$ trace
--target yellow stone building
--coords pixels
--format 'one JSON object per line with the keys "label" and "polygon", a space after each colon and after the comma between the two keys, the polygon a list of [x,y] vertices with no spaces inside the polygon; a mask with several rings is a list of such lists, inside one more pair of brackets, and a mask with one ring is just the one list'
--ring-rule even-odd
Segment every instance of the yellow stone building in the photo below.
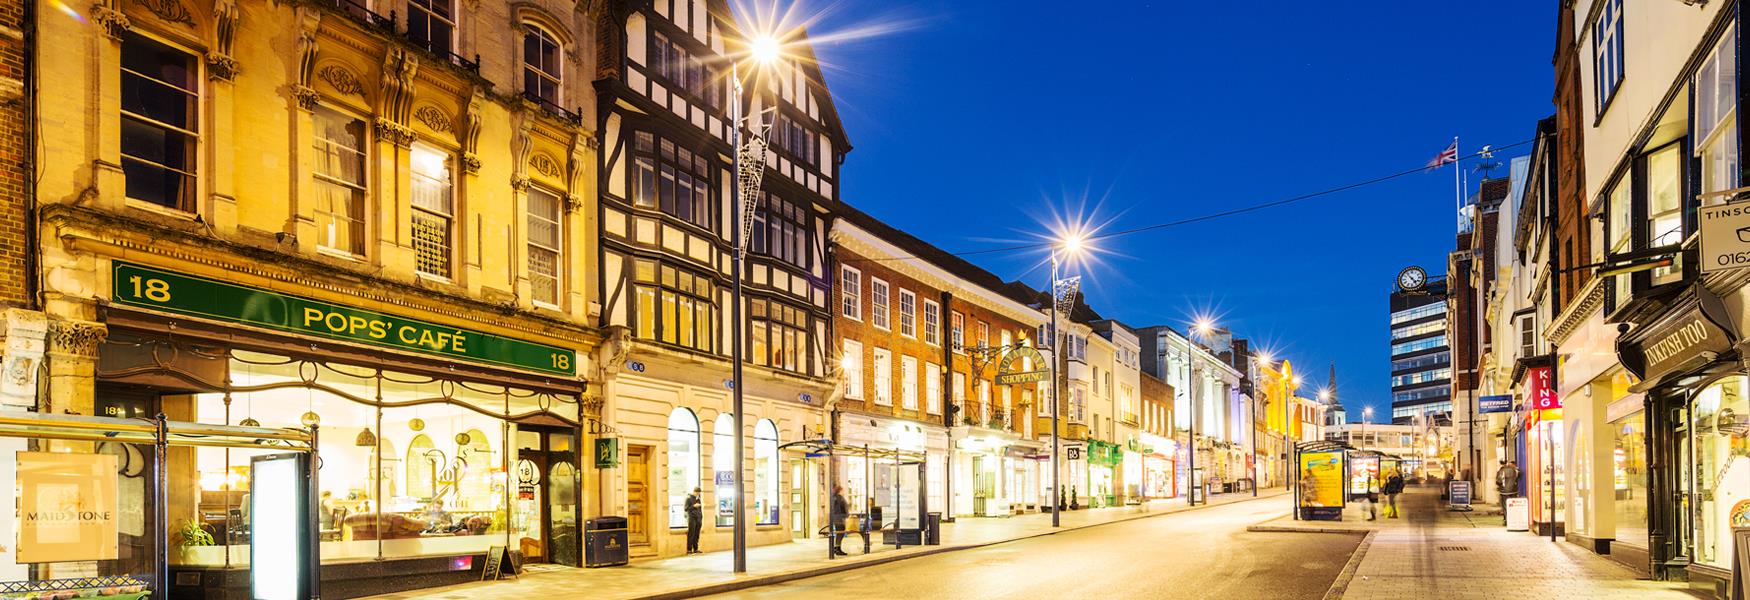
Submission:
{"label": "yellow stone building", "polygon": [[[102,0],[90,6],[38,1],[39,167],[41,301],[48,320],[45,377],[36,399],[37,411],[287,427],[320,423],[319,547],[325,596],[346,597],[477,578],[488,547],[508,546],[532,562],[579,563],[578,521],[596,513],[597,481],[583,453],[601,403],[591,389],[597,303],[593,3],[420,0]],[[171,555],[173,595],[222,588],[248,561],[247,481],[252,450],[176,449],[166,458],[171,531],[193,527],[211,532],[217,545],[184,548]],[[122,558],[72,570],[139,573],[154,532],[123,482]]]}

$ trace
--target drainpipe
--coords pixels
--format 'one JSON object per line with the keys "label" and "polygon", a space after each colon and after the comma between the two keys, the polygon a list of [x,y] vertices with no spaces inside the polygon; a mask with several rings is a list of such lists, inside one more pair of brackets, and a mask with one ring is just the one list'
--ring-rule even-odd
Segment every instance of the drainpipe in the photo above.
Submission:
{"label": "drainpipe", "polygon": [[[944,458],[944,502],[942,522],[954,522],[952,506],[954,441],[952,437],[953,422],[955,418],[952,401],[952,376],[954,364],[954,337],[952,317],[954,313],[952,307],[953,294],[947,290],[940,293],[940,303],[948,320],[948,338],[942,346],[942,369],[938,374],[939,381],[938,389],[943,416],[942,424],[946,432],[947,452]],[[965,318],[962,318],[962,337],[964,334]]]}

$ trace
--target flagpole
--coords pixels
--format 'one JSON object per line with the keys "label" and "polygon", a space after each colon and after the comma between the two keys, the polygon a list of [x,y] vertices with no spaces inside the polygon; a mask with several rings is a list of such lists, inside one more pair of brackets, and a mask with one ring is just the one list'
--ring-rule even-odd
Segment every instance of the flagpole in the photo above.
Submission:
{"label": "flagpole", "polygon": [[1461,167],[1459,157],[1459,138],[1455,135],[1453,144],[1454,154],[1453,160],[1454,170],[1456,213],[1458,220],[1458,233],[1463,233],[1463,215],[1464,201],[1461,182]]}

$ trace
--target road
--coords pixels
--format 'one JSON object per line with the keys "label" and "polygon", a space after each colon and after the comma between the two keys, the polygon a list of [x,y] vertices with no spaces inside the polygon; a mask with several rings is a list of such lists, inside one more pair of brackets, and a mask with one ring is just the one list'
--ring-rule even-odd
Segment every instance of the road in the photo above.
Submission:
{"label": "road", "polygon": [[1360,536],[1339,534],[1248,533],[1245,527],[1282,514],[1282,501],[1240,503],[1089,528],[976,549],[951,552],[726,594],[716,598],[1067,598],[1080,597],[1181,599],[1218,598],[1321,599],[1360,542]]}

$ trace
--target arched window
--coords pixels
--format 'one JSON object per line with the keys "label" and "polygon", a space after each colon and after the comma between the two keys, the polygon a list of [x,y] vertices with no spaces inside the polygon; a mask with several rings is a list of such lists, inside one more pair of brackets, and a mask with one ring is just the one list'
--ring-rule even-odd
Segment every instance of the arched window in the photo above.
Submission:
{"label": "arched window", "polygon": [[700,442],[699,423],[693,412],[685,408],[676,408],[671,414],[668,421],[668,448],[667,452],[668,478],[668,523],[670,528],[684,528],[686,524],[685,503],[687,495],[699,482],[700,459],[699,452]]}
{"label": "arched window", "polygon": [[556,37],[548,31],[532,23],[524,23],[523,62],[524,68],[523,93],[558,108],[560,101],[560,85],[562,81],[562,69],[561,64],[562,46]]}
{"label": "arched window", "polygon": [[430,438],[423,434],[418,434],[410,442],[406,459],[406,492],[408,496],[421,499],[428,499],[434,496],[437,488],[436,474],[439,468],[440,455],[436,454],[436,449]]}
{"label": "arched window", "polygon": [[779,484],[780,468],[778,457],[778,429],[771,419],[761,419],[756,425],[754,436],[755,461],[754,466],[754,480],[756,525],[779,524],[780,506]]}
{"label": "arched window", "polygon": [[713,444],[714,496],[716,500],[716,511],[715,524],[719,527],[727,527],[733,525],[733,504],[736,494],[733,486],[734,466],[734,419],[732,414],[722,412],[716,419],[714,425]]}

